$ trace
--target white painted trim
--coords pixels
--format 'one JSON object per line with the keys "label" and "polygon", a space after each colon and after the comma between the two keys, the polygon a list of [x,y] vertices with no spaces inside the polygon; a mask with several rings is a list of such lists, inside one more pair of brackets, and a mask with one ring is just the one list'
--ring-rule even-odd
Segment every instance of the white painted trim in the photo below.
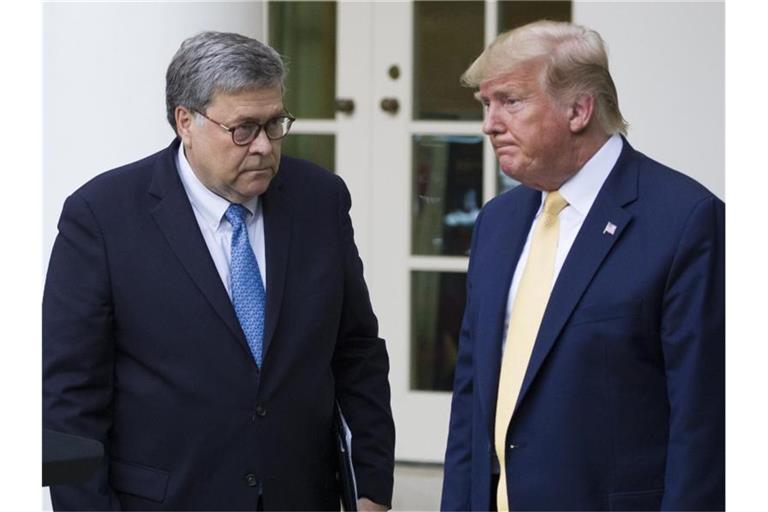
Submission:
{"label": "white painted trim", "polygon": [[482,121],[410,121],[408,128],[410,134],[439,134],[462,135],[468,135],[477,136],[482,135]]}
{"label": "white painted trim", "polygon": [[423,271],[454,272],[467,272],[469,257],[445,256],[410,256],[408,266],[410,270]]}

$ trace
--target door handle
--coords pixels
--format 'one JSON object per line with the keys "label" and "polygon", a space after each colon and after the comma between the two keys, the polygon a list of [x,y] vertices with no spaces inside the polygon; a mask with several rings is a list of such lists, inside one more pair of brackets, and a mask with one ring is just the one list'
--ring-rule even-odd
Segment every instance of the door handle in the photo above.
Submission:
{"label": "door handle", "polygon": [[355,108],[354,100],[347,98],[336,98],[334,106],[336,112],[341,112],[348,115],[353,113]]}
{"label": "door handle", "polygon": [[380,104],[380,108],[384,111],[390,114],[394,115],[398,112],[399,108],[399,102],[396,98],[390,97],[386,97],[381,99]]}

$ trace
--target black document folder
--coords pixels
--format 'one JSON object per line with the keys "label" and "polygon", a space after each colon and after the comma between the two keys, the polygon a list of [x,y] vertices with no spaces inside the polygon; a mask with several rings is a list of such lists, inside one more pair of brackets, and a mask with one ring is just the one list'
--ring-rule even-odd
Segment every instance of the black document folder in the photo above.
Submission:
{"label": "black document folder", "polygon": [[47,429],[43,429],[43,486],[63,484],[77,485],[86,483],[102,461],[104,451],[103,446],[99,441],[54,431]]}
{"label": "black document folder", "polygon": [[341,501],[343,509],[348,512],[357,511],[357,492],[356,483],[351,451],[351,433],[347,425],[339,405],[336,402],[335,413],[335,430],[337,441],[339,465],[338,463]]}

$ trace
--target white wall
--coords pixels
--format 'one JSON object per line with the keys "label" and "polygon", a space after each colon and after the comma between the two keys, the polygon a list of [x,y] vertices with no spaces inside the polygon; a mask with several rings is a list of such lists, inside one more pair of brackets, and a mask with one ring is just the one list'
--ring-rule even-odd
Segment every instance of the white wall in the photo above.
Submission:
{"label": "white wall", "polygon": [[47,268],[47,263],[56,233],[56,223],[66,196],[98,173],[139,159],[167,146],[175,135],[165,119],[165,70],[182,40],[203,30],[233,31],[262,40],[263,2],[209,2],[63,3],[45,3],[43,11],[44,58],[43,253],[43,268]]}
{"label": "white wall", "polygon": [[573,21],[597,30],[608,43],[611,70],[618,90],[620,109],[630,124],[628,140],[635,148],[653,158],[695,178],[723,199],[725,188],[725,49],[724,3],[720,2],[585,2],[577,0],[574,4]]}

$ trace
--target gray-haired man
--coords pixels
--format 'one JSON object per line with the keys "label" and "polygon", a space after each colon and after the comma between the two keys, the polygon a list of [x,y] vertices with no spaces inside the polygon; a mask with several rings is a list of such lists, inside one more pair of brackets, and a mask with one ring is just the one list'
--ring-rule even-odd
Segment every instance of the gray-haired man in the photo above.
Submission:
{"label": "gray-haired man", "polygon": [[167,72],[167,115],[177,137],[167,149],[97,177],[72,194],[64,204],[46,282],[43,316],[45,428],[97,439],[105,445],[106,461],[87,485],[52,487],[53,506],[60,510],[254,510],[258,509],[321,510],[340,508],[334,435],[334,403],[338,400],[352,432],[352,451],[360,509],[385,509],[392,499],[394,430],[389,403],[388,359],[367,292],[349,218],[350,197],[341,179],[309,162],[281,156],[281,142],[294,120],[282,103],[284,68],[277,52],[255,40],[234,34],[206,32],[184,41]]}

